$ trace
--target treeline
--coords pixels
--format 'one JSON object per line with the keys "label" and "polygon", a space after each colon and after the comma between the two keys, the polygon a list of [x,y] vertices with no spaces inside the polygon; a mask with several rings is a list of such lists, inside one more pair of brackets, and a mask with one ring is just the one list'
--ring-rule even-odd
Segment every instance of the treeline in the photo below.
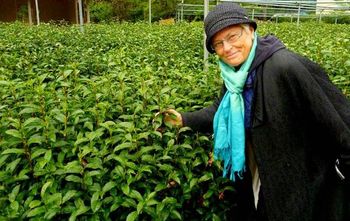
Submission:
{"label": "treeline", "polygon": [[[141,21],[148,20],[149,12],[149,0],[91,0],[90,3],[90,13],[92,22],[111,21]],[[161,19],[174,18],[176,15],[176,7],[178,3],[182,2],[178,0],[152,0],[151,8],[152,10],[152,21],[157,21]],[[200,2],[198,0],[187,0],[186,3]]]}

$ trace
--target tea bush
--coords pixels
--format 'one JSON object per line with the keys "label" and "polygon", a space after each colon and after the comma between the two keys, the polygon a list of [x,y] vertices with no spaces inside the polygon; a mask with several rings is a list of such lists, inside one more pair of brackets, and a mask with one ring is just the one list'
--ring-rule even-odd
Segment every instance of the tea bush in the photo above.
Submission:
{"label": "tea bush", "polygon": [[[71,26],[42,25],[38,27],[28,27],[14,22],[14,24],[0,24],[0,205],[0,219],[59,220],[227,220],[235,208],[235,191],[230,181],[221,177],[221,163],[211,159],[212,142],[210,134],[193,133],[189,128],[176,129],[162,123],[162,115],[155,115],[169,107],[182,111],[192,111],[209,105],[219,91],[221,84],[215,57],[211,55],[208,74],[202,71],[203,64],[202,23],[163,25],[133,24],[129,23],[86,26],[84,33],[80,33],[78,28]],[[318,25],[306,23],[297,28],[294,24],[260,24],[258,30],[259,34],[274,33],[290,48],[318,62],[327,70],[335,84],[348,96],[350,82],[349,27],[344,25]]]}

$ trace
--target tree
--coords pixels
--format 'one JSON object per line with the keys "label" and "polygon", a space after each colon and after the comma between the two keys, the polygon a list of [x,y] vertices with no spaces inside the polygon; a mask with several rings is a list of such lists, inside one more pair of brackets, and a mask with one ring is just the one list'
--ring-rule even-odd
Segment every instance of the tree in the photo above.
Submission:
{"label": "tree", "polygon": [[[110,16],[110,19],[114,18],[120,21],[124,20],[129,21],[133,21],[148,20],[148,1],[144,0],[91,0],[92,5],[96,4],[103,5],[109,4],[112,8],[113,12],[111,16],[109,13],[103,13],[97,9],[96,13]],[[158,1],[152,0],[152,21],[173,17],[175,17],[176,10],[176,6],[178,2],[177,0],[156,0]],[[105,7],[105,10],[108,10],[108,7]],[[100,6],[99,9],[103,9]],[[96,11],[90,11],[93,13]],[[108,20],[107,18],[103,20]]]}

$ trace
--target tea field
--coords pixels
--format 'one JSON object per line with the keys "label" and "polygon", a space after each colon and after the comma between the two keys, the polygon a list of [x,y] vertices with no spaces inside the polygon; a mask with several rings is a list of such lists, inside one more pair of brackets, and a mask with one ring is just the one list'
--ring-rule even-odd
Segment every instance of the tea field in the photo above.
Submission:
{"label": "tea field", "polygon": [[[209,72],[203,72],[202,23],[167,25],[131,23],[86,26],[83,34],[77,27],[45,25],[30,27],[16,23],[12,24],[0,24],[0,210],[0,219],[25,220],[176,220],[227,220],[235,212],[235,191],[231,182],[221,177],[220,163],[211,161],[212,142],[210,134],[193,133],[189,128],[176,129],[162,123],[162,115],[154,115],[168,108],[174,108],[180,111],[193,111],[209,105],[218,94],[221,84],[215,56],[210,57]],[[350,98],[350,26],[312,23],[304,23],[299,27],[289,23],[271,24],[259,24],[258,34],[274,33],[291,49],[321,64],[327,71],[332,81]]]}

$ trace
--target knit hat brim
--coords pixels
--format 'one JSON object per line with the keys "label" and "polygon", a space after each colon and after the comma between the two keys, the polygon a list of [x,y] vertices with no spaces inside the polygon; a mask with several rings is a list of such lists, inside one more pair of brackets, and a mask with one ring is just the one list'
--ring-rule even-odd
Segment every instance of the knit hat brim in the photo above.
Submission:
{"label": "knit hat brim", "polygon": [[250,19],[247,15],[244,9],[237,4],[222,3],[224,4],[217,5],[214,10],[210,12],[207,16],[204,21],[206,36],[206,46],[207,50],[211,53],[215,53],[215,51],[212,47],[212,40],[213,36],[223,29],[233,25],[244,24],[250,24],[256,31],[257,27],[256,22]]}

